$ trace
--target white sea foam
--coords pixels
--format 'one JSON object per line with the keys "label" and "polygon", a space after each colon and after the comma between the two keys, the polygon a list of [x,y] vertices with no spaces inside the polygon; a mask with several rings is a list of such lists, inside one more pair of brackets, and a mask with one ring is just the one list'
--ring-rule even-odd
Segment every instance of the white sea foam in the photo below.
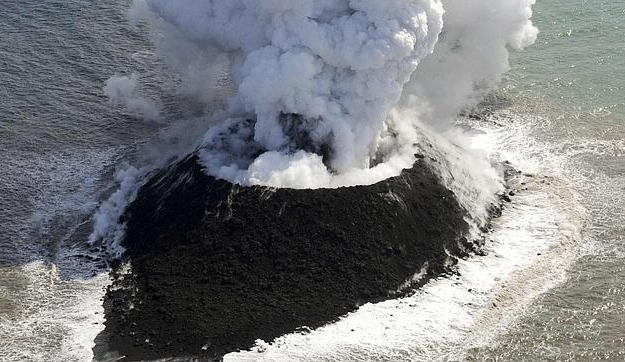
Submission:
{"label": "white sea foam", "polygon": [[[84,220],[97,208],[97,198],[103,182],[102,176],[116,161],[120,149],[111,148],[93,152],[74,153],[67,151],[52,153],[27,160],[32,167],[15,173],[18,182],[27,190],[32,190],[29,201],[32,205],[32,217],[19,221],[30,225],[20,237],[31,242],[21,245],[28,254],[29,260],[37,260],[14,265],[3,265],[0,269],[0,361],[83,361],[92,359],[93,340],[103,327],[104,310],[100,299],[104,294],[104,288],[108,282],[108,273],[102,273],[100,267],[93,260],[97,255],[88,258],[83,246],[71,247],[75,243],[79,243],[83,240],[77,239],[76,232],[84,224]],[[49,248],[48,253],[40,255],[43,248]]]}
{"label": "white sea foam", "polygon": [[96,335],[103,329],[104,315],[101,299],[104,293],[104,288],[108,282],[108,273],[101,273],[89,279],[77,279],[65,280],[60,276],[60,272],[56,265],[37,260],[13,270],[4,269],[0,271],[0,276],[7,286],[18,285],[19,289],[11,290],[11,300],[19,301],[15,310],[6,315],[0,313],[0,361],[90,361],[93,357],[92,349]]}

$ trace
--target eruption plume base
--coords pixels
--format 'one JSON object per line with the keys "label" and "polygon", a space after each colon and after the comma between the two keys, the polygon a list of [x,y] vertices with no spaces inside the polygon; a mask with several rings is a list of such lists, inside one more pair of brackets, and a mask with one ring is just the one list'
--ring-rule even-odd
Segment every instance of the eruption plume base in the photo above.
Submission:
{"label": "eruption plume base", "polygon": [[[437,130],[448,128],[457,114],[497,85],[508,66],[508,47],[521,48],[532,44],[538,34],[530,19],[533,0],[298,0],[294,1],[228,0],[186,0],[173,2],[165,0],[135,0],[131,13],[132,20],[146,20],[158,36],[156,42],[158,52],[172,71],[182,78],[181,93],[207,100],[221,88],[230,88],[227,113],[231,116],[205,135],[203,162],[208,173],[242,185],[265,185],[290,188],[322,188],[369,184],[397,175],[413,164],[419,124],[427,124]],[[227,132],[239,118],[254,120],[253,125],[239,126],[236,132]],[[284,115],[301,114],[285,124]],[[409,109],[411,117],[397,117]],[[136,105],[136,96],[125,104]]]}

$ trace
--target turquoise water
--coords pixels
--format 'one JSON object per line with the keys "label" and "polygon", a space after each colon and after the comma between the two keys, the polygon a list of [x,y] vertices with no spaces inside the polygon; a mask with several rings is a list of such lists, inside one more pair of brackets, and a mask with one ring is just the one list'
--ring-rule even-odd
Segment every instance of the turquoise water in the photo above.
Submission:
{"label": "turquoise water", "polygon": [[511,58],[512,71],[508,74],[509,81],[505,87],[506,94],[519,98],[545,102],[569,113],[588,113],[600,115],[612,114],[611,120],[622,121],[625,114],[625,5],[622,1],[552,0],[539,0],[534,7],[534,22],[539,28],[541,32],[535,45],[521,52],[515,52]]}
{"label": "turquoise water", "polygon": [[625,5],[622,1],[552,0],[539,0],[535,7],[534,23],[542,30],[535,46],[512,55],[511,68],[500,92],[512,101],[512,107],[519,122],[532,125],[530,135],[546,147],[537,152],[545,152],[558,161],[559,169],[554,172],[565,178],[580,196],[582,204],[586,210],[578,261],[570,268],[566,281],[539,298],[509,330],[486,347],[473,350],[470,359],[481,360],[625,360],[625,204],[625,51]]}

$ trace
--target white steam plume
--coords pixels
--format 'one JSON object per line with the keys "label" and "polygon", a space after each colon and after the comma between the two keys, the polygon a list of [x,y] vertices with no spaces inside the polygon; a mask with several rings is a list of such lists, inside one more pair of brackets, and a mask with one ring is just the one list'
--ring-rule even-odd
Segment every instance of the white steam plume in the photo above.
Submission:
{"label": "white steam plume", "polygon": [[488,219],[488,205],[495,202],[495,194],[502,191],[501,172],[487,160],[483,150],[471,149],[468,137],[459,129],[451,127],[457,116],[462,110],[480,101],[500,83],[502,75],[509,69],[509,57],[508,48],[521,49],[534,43],[539,31],[531,22],[533,0],[442,0],[445,10],[443,31],[432,55],[423,60],[404,89],[403,95],[398,107],[403,114],[397,117],[401,122],[408,123],[404,129],[414,127],[416,120],[420,135],[436,145],[436,149],[431,151],[441,162],[432,165],[438,170],[447,186],[455,192],[458,200],[480,225]]}
{"label": "white steam plume", "polygon": [[134,199],[141,185],[139,181],[147,174],[149,170],[145,168],[140,169],[130,166],[117,170],[115,177],[120,186],[99,208],[93,218],[94,222],[93,231],[88,240],[88,244],[93,244],[101,240],[107,240],[110,253],[118,257],[123,253],[120,243],[125,228],[119,224],[119,220],[130,201]]}
{"label": "white steam plume", "polygon": [[313,188],[372,183],[397,174],[413,162],[422,122],[448,124],[461,109],[476,99],[475,95],[496,84],[508,67],[508,46],[519,48],[533,43],[537,32],[530,22],[532,0],[155,0],[134,0],[130,18],[147,20],[155,32],[159,52],[171,69],[180,75],[187,91],[207,100],[220,83],[231,85],[230,118],[208,131],[201,153],[202,161],[209,173],[242,184],[264,184],[279,187]]}
{"label": "white steam plume", "polygon": [[509,68],[509,57],[508,48],[519,49],[532,45],[536,39],[538,30],[531,22],[533,0],[444,0],[445,15],[443,32],[433,54],[422,62],[405,88],[401,106],[419,111],[421,119],[429,123],[443,125],[455,117],[464,108],[476,102],[500,82],[502,76]]}

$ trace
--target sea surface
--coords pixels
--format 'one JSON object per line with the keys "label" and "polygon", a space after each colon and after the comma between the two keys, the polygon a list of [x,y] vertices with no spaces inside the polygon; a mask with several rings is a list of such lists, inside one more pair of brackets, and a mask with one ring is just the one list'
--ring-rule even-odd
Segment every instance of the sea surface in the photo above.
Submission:
{"label": "sea surface", "polygon": [[[617,0],[539,0],[535,7],[534,21],[541,31],[536,45],[511,55],[511,68],[481,120],[460,118],[457,122],[471,133],[474,144],[496,159],[509,161],[523,173],[514,180],[519,192],[494,226],[488,256],[460,262],[460,276],[433,281],[409,298],[366,306],[340,322],[306,335],[289,335],[272,345],[260,342],[254,351],[226,356],[227,360],[252,360],[262,353],[269,359],[316,357],[320,360],[362,359],[517,360],[625,360],[625,125],[625,3]],[[130,164],[140,167],[191,148],[207,124],[194,116],[202,111],[175,91],[177,79],[168,77],[154,54],[147,29],[131,27],[126,18],[127,0],[1,0],[0,13],[0,361],[44,361],[91,360],[93,339],[102,328],[101,298],[107,282],[106,263],[99,250],[86,244],[91,232],[93,212],[119,187],[115,173]],[[160,122],[143,122],[108,102],[101,89],[110,75],[140,73],[142,94],[160,101],[164,112]],[[183,123],[168,120],[191,119]]]}
{"label": "sea surface", "polygon": [[514,54],[511,59],[512,68],[500,92],[512,101],[508,122],[527,131],[526,143],[534,148],[526,159],[536,160],[553,175],[563,178],[577,193],[583,209],[578,259],[568,268],[565,281],[541,296],[526,309],[510,330],[491,346],[474,349],[470,354],[471,359],[528,360],[546,359],[571,360],[625,360],[625,224],[625,3],[618,1],[564,0],[539,0],[535,6],[534,22],[542,31],[535,46]]}

